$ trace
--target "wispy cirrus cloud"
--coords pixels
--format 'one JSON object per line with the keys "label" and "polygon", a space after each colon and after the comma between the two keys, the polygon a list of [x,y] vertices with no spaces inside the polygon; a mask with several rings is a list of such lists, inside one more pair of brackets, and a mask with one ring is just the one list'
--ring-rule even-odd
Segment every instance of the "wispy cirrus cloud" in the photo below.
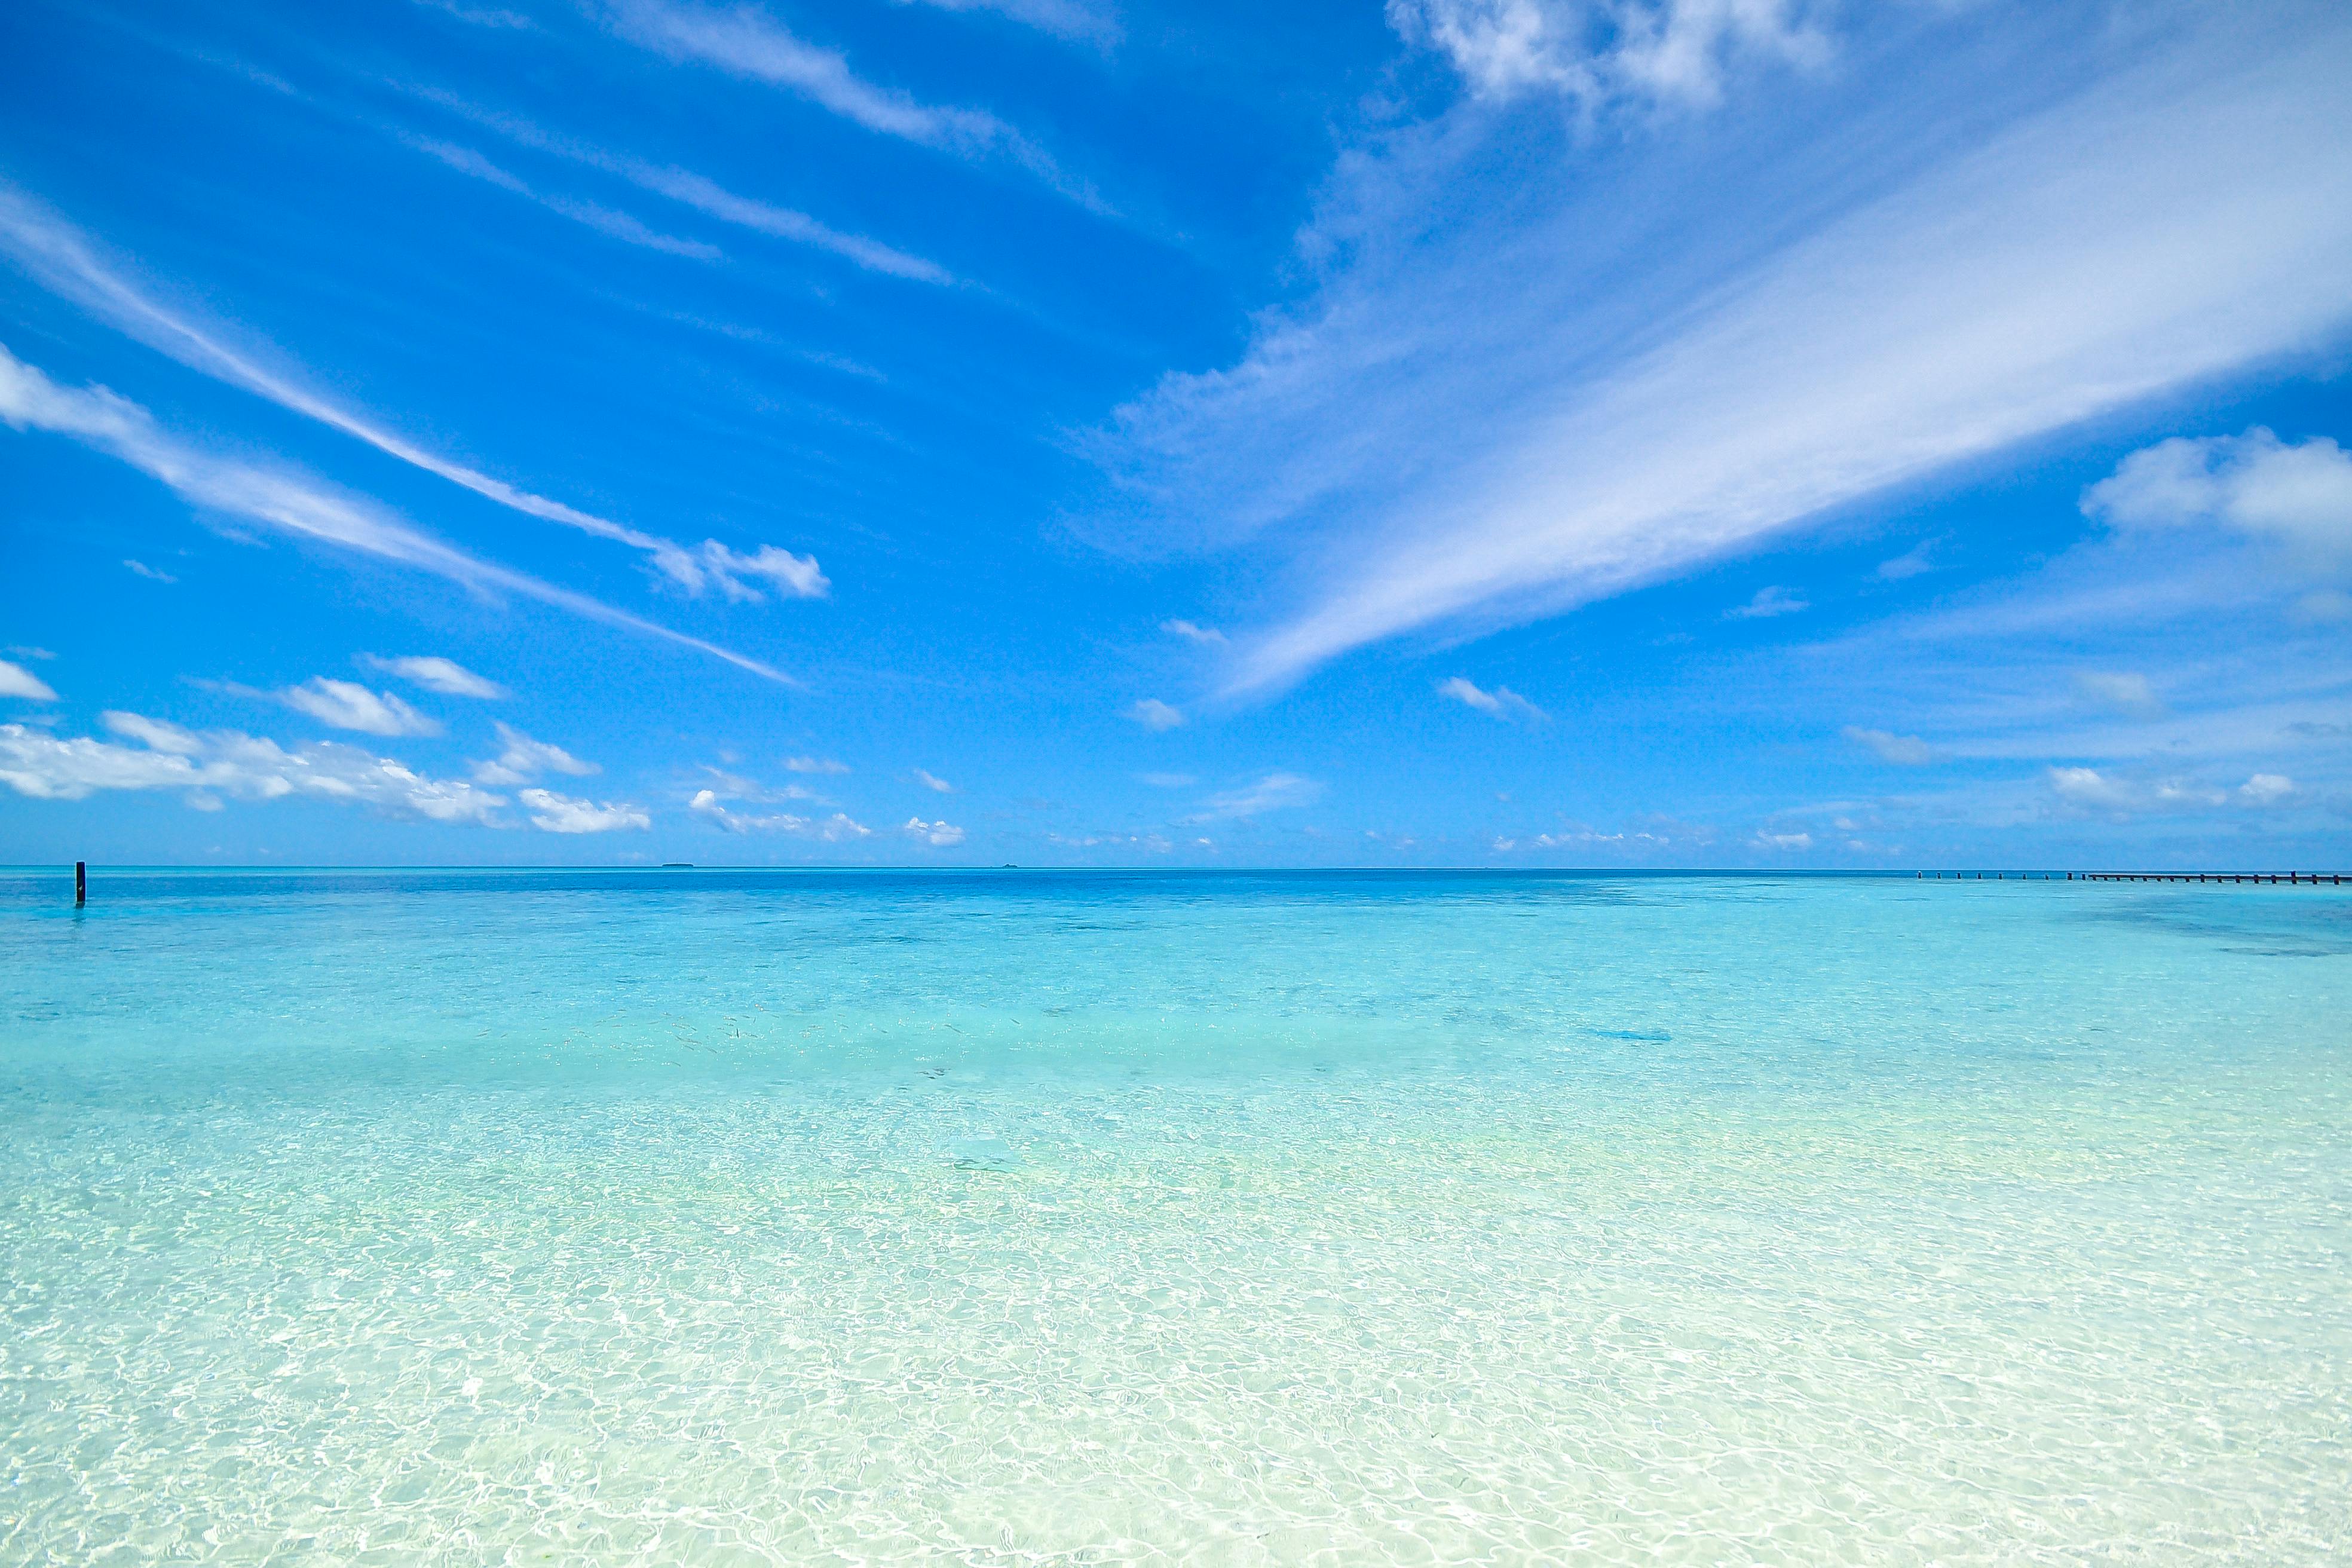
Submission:
{"label": "wispy cirrus cloud", "polygon": [[924,788],[938,793],[953,793],[955,785],[924,769],[919,767],[912,770],[910,777]]}
{"label": "wispy cirrus cloud", "polygon": [[1188,824],[1202,824],[1214,821],[1259,816],[1274,811],[1295,808],[1313,804],[1325,792],[1322,783],[1289,772],[1273,772],[1249,784],[1210,797],[1196,813],[1181,820]]}
{"label": "wispy cirrus cloud", "polygon": [[982,12],[996,14],[1065,40],[1089,43],[1107,49],[1118,43],[1123,30],[1112,7],[1087,5],[1081,0],[897,0],[900,4],[921,4],[941,10],[962,13]]}
{"label": "wispy cirrus cloud", "polygon": [[48,684],[22,666],[11,661],[0,660],[0,696],[43,702],[57,701],[57,693]]}
{"label": "wispy cirrus cloud", "polygon": [[716,261],[724,254],[715,245],[658,232],[630,214],[587,200],[540,190],[474,149],[436,138],[403,133],[400,140],[454,171],[495,186],[625,244],[697,260]]}
{"label": "wispy cirrus cloud", "polygon": [[525,784],[550,772],[581,778],[601,773],[600,765],[576,757],[560,746],[533,738],[501,721],[494,727],[503,748],[498,757],[476,763],[474,776],[478,782],[499,786]]}
{"label": "wispy cirrus cloud", "polygon": [[400,678],[439,694],[484,700],[501,700],[507,695],[504,689],[450,659],[437,656],[405,656],[387,658],[372,654],[361,654],[356,660],[362,667]]}
{"label": "wispy cirrus cloud", "polygon": [[1181,710],[1157,698],[1145,698],[1138,700],[1124,710],[1124,716],[1155,732],[1162,732],[1184,725],[1185,717]]}
{"label": "wispy cirrus cloud", "polygon": [[77,388],[59,385],[0,345],[0,420],[14,428],[58,434],[106,453],[158,479],[193,506],[432,574],[479,592],[509,592],[587,618],[687,647],[780,684],[794,684],[789,677],[762,662],[458,550],[396,518],[379,505],[302,476],[209,454],[161,428],[146,409],[100,386]]}
{"label": "wispy cirrus cloud", "polygon": [[386,737],[437,734],[441,725],[392,692],[376,692],[358,683],[320,677],[274,694],[286,705],[332,727]]}
{"label": "wispy cirrus cloud", "polygon": [[742,78],[784,89],[867,131],[940,150],[971,161],[1001,159],[1021,167],[1054,189],[1095,211],[1108,210],[1091,187],[1068,176],[1044,149],[995,115],[981,110],[924,103],[905,92],[874,83],[855,73],[843,53],[804,41],[755,5],[722,9],[682,0],[619,0],[607,13],[614,28],[623,37],[674,60],[701,63]]}
{"label": "wispy cirrus cloud", "polygon": [[1465,678],[1456,676],[1439,682],[1436,687],[1438,693],[1497,720],[1521,720],[1540,723],[1549,718],[1542,709],[1507,687],[1499,685],[1490,691],[1481,689]]}
{"label": "wispy cirrus cloud", "polygon": [[[1533,108],[1468,102],[1418,133],[1395,136],[1346,165],[1319,237],[1338,259],[1307,305],[1265,317],[1253,349],[1228,371],[1173,376],[1118,414],[1097,449],[1133,502],[1100,526],[1175,548],[1259,546],[1288,559],[1291,605],[1235,646],[1226,692],[1275,689],[1349,649],[1434,624],[1475,631],[1557,612],[1675,574],[1895,487],[2192,384],[2328,342],[2352,321],[2352,33],[2341,11],[2314,6],[2256,16],[2196,7],[2161,9],[2125,48],[2103,56],[2088,12],[2063,11],[2015,37],[2075,44],[2095,68],[1998,78],[1979,55],[1941,57],[1928,40],[1904,43],[1905,69],[1848,88],[1888,135],[1856,165],[1846,140],[1780,159],[1740,196],[1650,208],[1687,170],[1675,138],[1626,139],[1586,178],[1532,184]],[[1692,241],[1672,282],[1623,269],[1633,212]],[[2001,129],[1957,147],[1927,104],[1976,99],[1996,87],[2008,109]],[[1835,180],[1847,199],[1813,201],[1775,227],[1747,204],[1799,179]],[[1735,222],[1787,237],[1742,245],[1720,226]],[[1508,146],[1512,178],[1475,182]]]}
{"label": "wispy cirrus cloud", "polygon": [[1901,766],[1924,766],[1939,760],[1939,752],[1918,736],[1898,734],[1881,729],[1848,726],[1842,731],[1845,739],[1870,751],[1885,762]]}
{"label": "wispy cirrus cloud", "polygon": [[422,447],[309,388],[301,373],[269,365],[284,357],[273,352],[233,347],[226,332],[158,301],[106,259],[79,230],[22,191],[0,179],[0,247],[37,281],[142,343],[194,369],[353,437],[385,454],[522,514],[568,527],[643,552],[663,577],[692,595],[715,586],[730,597],[759,600],[761,592],[740,579],[747,571],[782,584],[780,558],[822,585],[814,557],[798,557],[765,545],[754,557],[741,557],[716,541],[706,541],[698,550],[532,493]]}
{"label": "wispy cirrus cloud", "polygon": [[839,230],[803,212],[737,193],[695,171],[615,153],[584,141],[549,131],[532,121],[483,108],[457,96],[429,88],[411,88],[409,92],[520,145],[606,173],[729,225],[830,253],[873,272],[940,286],[956,283],[956,276],[939,264],[869,237]]}

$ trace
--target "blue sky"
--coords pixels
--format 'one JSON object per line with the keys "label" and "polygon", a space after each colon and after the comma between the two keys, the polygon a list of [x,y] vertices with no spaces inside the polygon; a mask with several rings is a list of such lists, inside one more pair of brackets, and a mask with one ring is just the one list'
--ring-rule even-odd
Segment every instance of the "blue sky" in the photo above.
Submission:
{"label": "blue sky", "polygon": [[137,5],[23,0],[0,32],[0,860],[136,862],[2341,867],[2352,826],[2352,16],[2336,5],[1804,4],[1804,0],[1416,0],[1279,7],[1036,0]]}

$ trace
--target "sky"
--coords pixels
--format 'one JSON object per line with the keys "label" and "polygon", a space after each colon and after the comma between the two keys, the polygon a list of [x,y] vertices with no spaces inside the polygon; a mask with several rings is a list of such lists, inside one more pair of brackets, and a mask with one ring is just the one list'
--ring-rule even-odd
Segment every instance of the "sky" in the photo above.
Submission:
{"label": "sky", "polygon": [[2340,5],[1808,0],[358,0],[345,5],[22,0],[0,9],[0,863],[2165,868],[2352,870],[2352,13]]}

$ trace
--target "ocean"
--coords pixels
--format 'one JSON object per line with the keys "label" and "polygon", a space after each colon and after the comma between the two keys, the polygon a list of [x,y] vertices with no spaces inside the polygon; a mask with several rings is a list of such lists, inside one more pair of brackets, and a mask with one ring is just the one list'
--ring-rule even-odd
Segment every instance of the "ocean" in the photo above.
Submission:
{"label": "ocean", "polygon": [[0,1557],[8,1563],[1850,1564],[2345,1563],[2352,1533],[2352,894],[2326,888],[1620,874],[753,871],[96,871],[86,910],[54,870],[0,872]]}

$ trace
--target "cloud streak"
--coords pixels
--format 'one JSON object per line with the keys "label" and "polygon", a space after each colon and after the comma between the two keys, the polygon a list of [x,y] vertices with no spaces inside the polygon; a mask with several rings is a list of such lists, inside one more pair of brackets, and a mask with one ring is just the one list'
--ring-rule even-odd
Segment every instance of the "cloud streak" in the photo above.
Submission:
{"label": "cloud streak", "polygon": [[2318,9],[2230,30],[2216,12],[2133,64],[1952,154],[1923,141],[1863,198],[1763,254],[1734,249],[1715,273],[1634,310],[1628,289],[1597,289],[1579,237],[1598,217],[1570,195],[1496,207],[1432,215],[1461,145],[1495,132],[1470,110],[1357,175],[1365,260],[1337,269],[1316,304],[1269,320],[1241,366],[1208,376],[1177,376],[1120,415],[1102,447],[1112,471],[1183,544],[1226,544],[1283,526],[1300,602],[1236,648],[1227,694],[1277,689],[1346,651],[1435,622],[1485,627],[1553,613],[1679,573],[1899,485],[2190,384],[2327,342],[2352,316],[2352,26]]}
{"label": "cloud streak", "polygon": [[761,661],[679,632],[524,574],[466,553],[398,519],[375,503],[338,491],[304,477],[207,454],[162,429],[144,408],[101,387],[62,387],[0,345],[0,420],[16,428],[59,434],[108,454],[161,481],[194,506],[437,575],[481,593],[508,592],[587,618],[691,648],[780,684],[795,684],[790,677]]}
{"label": "cloud streak", "polygon": [[[234,348],[218,334],[158,302],[104,261],[81,232],[16,188],[0,180],[0,247],[41,284],[124,332],[181,363],[341,432],[397,459],[515,511],[639,550],[663,576],[692,595],[715,585],[732,598],[760,599],[762,595],[735,576],[742,560],[716,541],[706,542],[698,553],[677,542],[528,491],[424,448],[307,388],[298,374],[268,368],[257,355]],[[785,557],[804,562],[807,573],[822,584],[814,558]],[[754,561],[786,553],[765,545]]]}
{"label": "cloud streak", "polygon": [[726,9],[664,0],[622,0],[609,15],[619,36],[673,60],[703,63],[735,76],[784,89],[869,132],[945,151],[970,161],[1005,158],[1091,210],[1106,210],[1092,189],[1069,178],[1043,149],[997,117],[983,110],[923,103],[906,93],[874,84],[855,73],[843,54],[805,42],[753,5]]}

